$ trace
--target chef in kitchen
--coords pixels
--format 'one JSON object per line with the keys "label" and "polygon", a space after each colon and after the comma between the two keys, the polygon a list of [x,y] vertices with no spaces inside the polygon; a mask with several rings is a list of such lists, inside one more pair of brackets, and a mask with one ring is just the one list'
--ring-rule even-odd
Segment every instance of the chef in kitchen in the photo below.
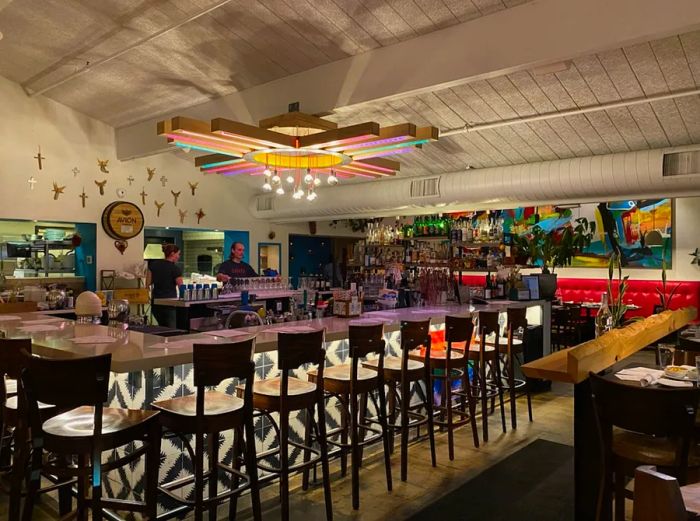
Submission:
{"label": "chef in kitchen", "polygon": [[256,277],[258,276],[254,269],[247,263],[243,261],[245,250],[245,245],[240,242],[234,242],[231,247],[230,254],[230,258],[221,264],[216,277],[219,282],[227,283],[231,278],[252,277]]}

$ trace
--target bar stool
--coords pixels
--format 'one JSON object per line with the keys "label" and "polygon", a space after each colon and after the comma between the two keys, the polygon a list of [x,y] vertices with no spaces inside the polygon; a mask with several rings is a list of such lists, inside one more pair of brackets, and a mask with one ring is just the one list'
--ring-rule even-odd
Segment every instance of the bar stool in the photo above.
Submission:
{"label": "bar stool", "polygon": [[507,308],[507,342],[505,346],[499,344],[499,349],[504,362],[504,371],[507,384],[507,389],[510,395],[511,409],[511,424],[513,429],[517,429],[517,415],[516,408],[517,390],[524,389],[527,401],[529,421],[533,422],[531,398],[528,381],[525,379],[515,379],[515,370],[516,362],[520,365],[522,364],[518,355],[522,354],[528,325],[526,317],[527,308]]}
{"label": "bar stool", "polygon": [[[351,454],[352,503],[354,509],[359,509],[359,468],[361,464],[361,449],[379,439],[383,441],[385,471],[388,491],[392,491],[389,432],[386,413],[386,402],[384,376],[384,365],[385,343],[383,339],[383,325],[379,323],[375,325],[349,325],[349,349],[350,363],[337,365],[325,368],[323,378],[323,384],[327,397],[336,397],[342,407],[342,427],[327,432],[328,443],[339,448],[341,460],[341,473],[345,476],[347,465],[347,453]],[[369,426],[366,421],[366,408],[360,404],[366,404],[367,396],[371,399],[377,412],[378,430]],[[373,371],[362,366],[363,360],[370,354],[377,354],[377,371]],[[307,373],[309,381],[318,383],[318,372],[315,368]],[[304,486],[308,486],[308,469],[304,474]],[[333,441],[340,435],[340,441]],[[373,393],[379,395],[377,401]],[[348,429],[350,439],[348,444]]]}
{"label": "bar stool", "polygon": [[[388,356],[384,358],[383,378],[389,386],[389,428],[401,434],[401,480],[406,482],[408,467],[408,443],[409,429],[427,424],[430,443],[431,461],[433,468],[436,464],[432,391],[432,377],[430,367],[431,340],[429,335],[430,319],[422,321],[402,321],[400,326],[401,338],[400,342],[401,356]],[[410,384],[422,380],[425,385],[425,396],[422,403],[410,406],[411,397]],[[426,348],[422,361],[411,359],[410,352],[421,347]],[[378,372],[380,369],[378,360],[368,360],[362,365]],[[398,399],[400,410],[400,423],[396,423],[396,403]],[[427,413],[421,414],[416,411],[423,407]]]}
{"label": "bar stool", "polygon": [[[454,461],[454,429],[470,422],[475,447],[479,448],[479,440],[475,414],[475,404],[472,396],[467,363],[465,363],[465,353],[469,351],[474,325],[471,317],[445,316],[445,331],[446,351],[432,351],[430,360],[433,372],[433,378],[444,380],[444,391],[445,405],[441,405],[440,410],[446,417],[446,421],[435,421],[436,424],[447,427],[448,433],[448,445],[449,459]],[[462,380],[462,390],[453,392],[451,383],[456,380]],[[455,396],[461,400],[458,409],[453,406],[452,401]],[[464,348],[456,348],[454,344],[464,343]],[[435,374],[435,369],[442,369],[443,375]],[[453,417],[456,413],[460,418],[456,422]],[[467,413],[465,404],[469,409]]]}
{"label": "bar stool", "polygon": [[[209,510],[209,521],[216,521],[218,503],[230,498],[229,515],[231,519],[235,518],[237,497],[245,490],[250,489],[254,519],[261,521],[261,512],[257,472],[253,418],[253,397],[252,392],[255,367],[253,360],[254,337],[240,342],[220,344],[193,344],[193,369],[196,394],[154,402],[152,407],[160,411],[159,423],[168,431],[176,434],[184,443],[192,458],[195,475],[160,486],[159,490],[176,501],[194,509],[196,521],[202,521],[204,509]],[[230,429],[234,431],[233,466],[229,467],[219,461],[219,433]],[[221,381],[230,378],[245,379],[243,399],[223,393],[205,390],[207,386],[217,386]],[[218,494],[218,481],[220,468],[232,475],[232,487],[228,490]],[[176,495],[173,491],[194,482],[194,500],[190,501]],[[204,472],[205,433],[208,441],[209,471]],[[185,435],[195,434],[195,446],[193,450]],[[246,473],[240,471],[242,453],[244,454]],[[208,481],[208,498],[204,498],[205,481]],[[239,477],[245,482],[238,486]]]}
{"label": "bar stool", "polygon": [[[269,478],[265,475],[261,481],[279,475],[282,520],[289,521],[289,476],[291,472],[307,469],[320,461],[322,469],[326,517],[328,521],[332,521],[333,516],[330,481],[325,416],[324,391],[324,374],[325,352],[323,346],[325,330],[301,333],[278,333],[278,364],[280,373],[278,377],[255,381],[253,385],[253,407],[269,419],[277,433],[280,446],[257,456],[258,468],[270,474]],[[304,444],[293,441],[289,435],[289,412],[305,410],[306,418],[306,435]],[[313,383],[290,376],[291,372],[307,364],[317,364],[317,382]],[[289,465],[289,445],[303,451],[303,462]],[[276,467],[260,461],[265,458],[279,453],[280,466]],[[311,427],[315,429],[315,438],[319,446],[318,450],[311,446]],[[270,414],[274,412],[279,413],[279,425]],[[236,390],[239,396],[244,392],[242,386],[237,386]],[[316,406],[318,418],[317,422],[312,418]]]}
{"label": "bar stool", "polygon": [[[500,338],[499,315],[499,311],[479,311],[477,314],[479,339],[469,346],[469,352],[468,359],[476,363],[475,377],[478,381],[477,391],[482,407],[482,420],[483,440],[488,443],[488,398],[495,399],[498,395],[501,414],[502,430],[506,432],[504,397],[500,365],[499,349],[495,348],[501,344]],[[494,334],[494,342],[486,341],[486,336]],[[487,378],[487,364],[490,364],[491,380]]]}
{"label": "bar stool", "polygon": [[[52,360],[26,355],[26,367],[21,376],[21,390],[27,401],[31,434],[31,470],[27,485],[27,497],[23,513],[23,521],[32,520],[33,504],[39,487],[42,470],[60,477],[77,477],[78,495],[78,519],[87,520],[88,500],[93,520],[102,520],[104,508],[138,512],[153,520],[157,513],[157,491],[160,456],[160,427],[156,411],[118,409],[102,407],[108,396],[111,354],[85,358]],[[102,475],[129,464],[145,454],[145,482],[144,501],[132,501],[102,497]],[[143,442],[141,447],[103,464],[102,453],[125,446],[137,440]],[[39,401],[69,410],[44,421],[39,408]],[[77,465],[65,460],[77,454]],[[87,486],[91,480],[91,497],[86,498]],[[43,462],[45,452],[54,456]]]}

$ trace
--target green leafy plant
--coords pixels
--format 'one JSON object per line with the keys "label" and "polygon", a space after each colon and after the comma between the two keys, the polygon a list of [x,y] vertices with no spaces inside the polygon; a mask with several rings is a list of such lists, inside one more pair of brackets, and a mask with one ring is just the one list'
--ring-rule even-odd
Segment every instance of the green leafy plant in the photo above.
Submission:
{"label": "green leafy plant", "polygon": [[[628,308],[624,302],[624,297],[628,284],[629,275],[622,277],[622,263],[618,252],[614,252],[609,259],[608,272],[608,279],[607,294],[611,318],[612,327],[617,328],[621,327],[623,323],[625,314]],[[617,271],[617,280],[614,279],[615,271]],[[616,285],[618,292],[613,292]]]}
{"label": "green leafy plant", "polygon": [[585,218],[579,218],[574,221],[575,224],[547,232],[539,226],[535,225],[529,234],[515,237],[515,244],[526,253],[532,264],[541,263],[542,273],[553,273],[557,267],[571,266],[574,256],[580,253],[591,244],[596,228],[595,222],[590,222]]}
{"label": "green leafy plant", "polygon": [[666,261],[666,248],[664,247],[662,254],[662,284],[661,288],[656,287],[656,292],[658,293],[660,300],[660,306],[662,311],[668,310],[670,306],[673,297],[680,286],[678,283],[670,292],[667,289],[667,274],[666,270],[667,266]]}

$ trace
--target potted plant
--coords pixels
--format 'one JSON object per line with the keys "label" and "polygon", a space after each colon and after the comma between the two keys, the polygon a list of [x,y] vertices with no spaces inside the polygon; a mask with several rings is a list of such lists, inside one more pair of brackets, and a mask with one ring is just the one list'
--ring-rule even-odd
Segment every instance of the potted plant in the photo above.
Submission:
{"label": "potted plant", "polygon": [[554,298],[557,285],[557,277],[554,272],[557,267],[563,267],[571,265],[574,257],[590,245],[597,226],[585,218],[577,218],[573,224],[547,232],[536,224],[529,233],[514,238],[518,247],[527,254],[530,264],[540,266],[542,271],[539,277],[539,286],[540,298],[550,300]]}
{"label": "potted plant", "polygon": [[681,284],[677,284],[669,292],[667,288],[666,255],[666,248],[664,248],[662,254],[662,278],[661,276],[662,283],[661,288],[656,287],[656,292],[658,293],[660,300],[660,304],[654,308],[654,312],[657,313],[670,309],[670,305],[673,297]]}

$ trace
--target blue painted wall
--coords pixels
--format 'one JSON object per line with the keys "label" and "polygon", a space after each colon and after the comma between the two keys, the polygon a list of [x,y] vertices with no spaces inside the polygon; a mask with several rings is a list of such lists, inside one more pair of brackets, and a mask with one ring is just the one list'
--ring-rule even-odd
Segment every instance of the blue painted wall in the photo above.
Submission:
{"label": "blue painted wall", "polygon": [[298,286],[298,277],[302,270],[308,275],[313,274],[323,274],[323,266],[329,262],[332,251],[331,238],[318,236],[289,235],[289,274],[295,286]]}
{"label": "blue painted wall", "polygon": [[[96,244],[96,224],[92,223],[76,223],[76,231],[82,238],[81,245],[75,249],[75,270],[76,276],[81,276],[85,278],[85,290],[96,291],[96,279],[97,257],[96,253],[97,249]],[[92,264],[87,264],[87,257],[92,257]]]}

